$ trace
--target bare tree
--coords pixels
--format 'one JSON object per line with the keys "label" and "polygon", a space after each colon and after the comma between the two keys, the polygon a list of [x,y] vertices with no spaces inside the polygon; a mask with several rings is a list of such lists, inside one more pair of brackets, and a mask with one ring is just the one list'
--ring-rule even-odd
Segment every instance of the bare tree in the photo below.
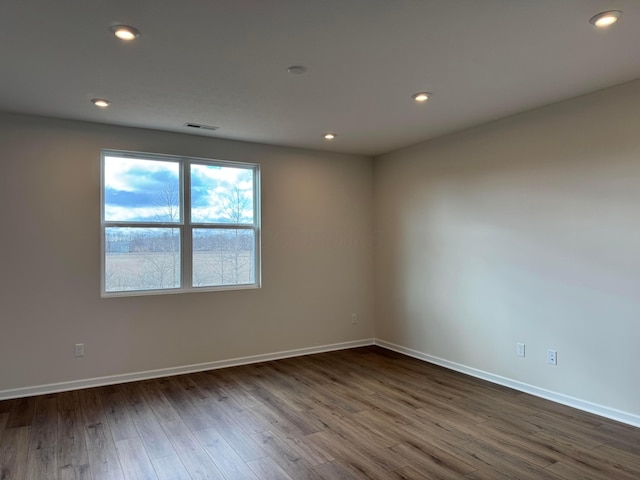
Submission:
{"label": "bare tree", "polygon": [[240,283],[247,283],[252,280],[253,246],[251,230],[235,228],[239,224],[248,224],[252,223],[251,217],[246,213],[252,210],[252,197],[246,190],[241,189],[239,181],[220,195],[217,216],[220,223],[229,224],[229,228],[208,229],[196,239],[194,233],[194,250],[200,253],[198,262],[194,262],[194,283],[198,285],[226,285]]}
{"label": "bare tree", "polygon": [[[180,230],[172,227],[168,229],[164,228],[161,235],[145,235],[144,242],[144,261],[152,267],[153,272],[145,273],[144,286],[154,285],[158,288],[178,286],[180,252],[179,251],[179,236],[175,236]],[[176,223],[180,221],[180,198],[178,186],[173,182],[166,182],[157,192],[153,205],[157,212],[154,216],[154,220],[160,223]]]}
{"label": "bare tree", "polygon": [[[247,271],[251,271],[252,256],[247,247],[247,230],[234,228],[231,238],[229,238],[225,249],[226,253],[223,263],[227,262],[231,264],[231,270],[224,279],[229,281],[229,283],[240,283],[243,281]],[[231,224],[236,224],[249,223],[250,221],[246,214],[247,210],[253,205],[251,199],[236,182],[228,192],[222,195],[222,201],[221,216]]]}
{"label": "bare tree", "polygon": [[179,222],[180,218],[180,193],[178,187],[178,185],[173,182],[166,182],[157,193],[152,205],[156,208],[157,212],[154,216],[155,221],[167,223],[172,223]]}
{"label": "bare tree", "polygon": [[236,182],[229,191],[221,195],[222,204],[221,211],[221,217],[231,223],[237,224],[250,222],[245,213],[251,206],[251,198],[249,198]]}

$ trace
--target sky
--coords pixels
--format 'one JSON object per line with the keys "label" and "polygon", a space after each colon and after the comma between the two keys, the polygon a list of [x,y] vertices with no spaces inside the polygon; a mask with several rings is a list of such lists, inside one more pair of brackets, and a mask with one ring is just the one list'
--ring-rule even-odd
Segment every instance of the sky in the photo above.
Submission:
{"label": "sky", "polygon": [[[161,222],[180,221],[180,163],[176,161],[152,160],[126,158],[104,155],[104,220],[110,222]],[[248,169],[197,163],[185,164],[191,173],[191,214],[193,223],[230,223],[233,210],[237,211],[243,223],[251,223],[253,219],[253,171]]]}

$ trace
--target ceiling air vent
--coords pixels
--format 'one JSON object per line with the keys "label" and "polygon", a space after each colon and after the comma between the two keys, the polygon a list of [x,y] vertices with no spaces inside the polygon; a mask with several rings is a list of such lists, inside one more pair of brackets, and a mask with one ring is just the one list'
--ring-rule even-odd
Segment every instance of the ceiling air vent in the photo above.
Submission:
{"label": "ceiling air vent", "polygon": [[184,126],[187,127],[196,129],[214,131],[218,129],[219,127],[208,125],[193,123],[185,123]]}

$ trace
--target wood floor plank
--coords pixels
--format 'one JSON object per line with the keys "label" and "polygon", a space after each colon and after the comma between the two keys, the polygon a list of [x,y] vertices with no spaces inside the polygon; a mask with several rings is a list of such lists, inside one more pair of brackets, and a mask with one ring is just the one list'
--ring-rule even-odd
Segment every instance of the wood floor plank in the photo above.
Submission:
{"label": "wood floor plank", "polygon": [[69,465],[59,468],[59,473],[58,480],[91,480],[90,468],[88,464],[84,465],[80,465],[76,466]]}
{"label": "wood floor plank", "polygon": [[8,420],[9,414],[8,412],[3,412],[5,413],[0,413],[0,442],[2,441],[2,437]]}
{"label": "wood floor plank", "polygon": [[636,456],[640,456],[640,442],[637,441],[637,429],[628,425],[624,425],[613,421],[597,426],[594,430],[594,435],[606,445],[612,446],[619,450],[625,451]]}
{"label": "wood floor plank", "polygon": [[7,400],[0,400],[0,414],[7,413],[9,413],[13,407],[16,401],[15,399],[11,399]]}
{"label": "wood floor plank", "polygon": [[200,373],[196,373],[191,375],[178,375],[171,378],[172,382],[172,388],[178,390],[184,394],[184,398],[189,398],[190,402],[196,405],[202,404],[206,404],[214,400],[214,397],[204,384],[202,386],[202,378],[199,378]]}
{"label": "wood floor plank", "polygon": [[317,423],[312,421],[302,412],[289,406],[273,393],[263,388],[259,388],[254,391],[257,397],[261,399],[265,406],[255,407],[252,411],[259,411],[266,415],[268,409],[275,416],[286,421],[290,425],[302,436],[320,431],[321,427]]}
{"label": "wood floor plank", "polygon": [[261,401],[252,394],[250,390],[243,387],[243,383],[238,374],[238,369],[232,368],[222,369],[207,373],[217,380],[227,395],[234,400],[237,405],[242,409],[251,408],[260,405]]}
{"label": "wood floor plank", "polygon": [[459,479],[459,476],[452,477],[444,476],[426,476],[425,472],[419,470],[413,466],[407,466],[400,469],[390,472],[389,479],[406,480],[423,480],[426,478],[437,478],[442,480],[455,479]]}
{"label": "wood floor plank", "polygon": [[390,447],[389,450],[405,460],[407,465],[413,466],[426,475],[444,479],[456,479],[477,469],[469,463],[447,451],[428,443],[417,444],[412,442],[410,443],[403,443]]}
{"label": "wood floor plank", "polygon": [[34,411],[35,409],[36,397],[28,397],[24,398],[15,399],[9,412],[9,418],[7,422],[6,428],[10,429],[30,426],[33,419]]}
{"label": "wood floor plank", "polygon": [[314,469],[323,479],[328,480],[357,480],[363,477],[358,476],[347,469],[334,460],[320,465],[315,466]]}
{"label": "wood floor plank", "polygon": [[366,428],[359,422],[354,421],[355,415],[349,416],[334,412],[326,408],[318,408],[318,407],[309,412],[309,415],[317,419],[324,424],[323,431],[330,431],[342,438],[348,441],[356,441],[356,439],[366,438],[368,444],[372,445],[379,448],[386,448],[397,443],[397,439],[385,434],[379,434],[374,430],[377,425],[373,422]]}
{"label": "wood floor plank", "polygon": [[[275,398],[277,402],[289,410],[302,412],[311,408],[310,397],[314,392],[304,383],[300,381],[299,375],[296,375],[295,366],[290,367],[286,369],[286,359],[282,362],[270,362],[265,370],[266,375],[260,379],[258,383],[261,388],[257,391],[267,391]],[[264,403],[264,398],[258,396]]]}
{"label": "wood floor plank", "polygon": [[194,431],[195,436],[204,449],[209,455],[227,480],[259,480],[245,463],[235,450],[230,446],[219,432],[213,428]]}
{"label": "wood floor plank", "polygon": [[[284,435],[301,437],[322,429],[307,428],[308,424],[302,421],[300,415],[296,412],[288,412],[287,416],[282,416],[278,413],[283,410],[280,408],[274,409],[267,405],[261,405],[250,410],[254,417],[258,419],[261,424],[267,425],[267,429],[262,429],[261,432],[268,430],[276,431]],[[301,420],[300,423],[296,420]]]}
{"label": "wood floor plank", "polygon": [[30,427],[19,427],[5,430],[0,446],[0,480],[27,479],[27,469],[28,451],[30,435]]}
{"label": "wood floor plank", "polygon": [[223,387],[221,380],[216,375],[211,372],[197,372],[189,376],[192,382],[196,384],[199,388],[201,393],[203,402],[209,404],[225,403],[238,412],[242,408],[228,393]]}
{"label": "wood floor plank", "polygon": [[147,454],[151,460],[176,454],[171,443],[168,439],[156,416],[142,394],[135,388],[130,385],[125,385],[122,389],[125,404],[137,431],[144,444]]}
{"label": "wood floor plank", "polygon": [[187,471],[194,480],[224,480],[224,477],[215,464],[199,443],[187,426],[182,421],[162,423],[162,426]]}
{"label": "wood floor plank", "polygon": [[[308,436],[306,439],[314,445],[320,450],[328,452],[334,458],[333,462],[339,467],[339,470],[345,469],[357,478],[380,480],[386,480],[389,476],[389,470],[386,470],[375,464],[367,455],[360,452],[358,447],[354,447],[348,442],[342,442],[339,436],[329,431],[323,431]],[[406,465],[402,465],[397,467],[398,468]]]}
{"label": "wood floor plank", "polygon": [[308,399],[310,406],[308,410],[328,410],[344,416],[348,416],[358,412],[366,410],[366,406],[359,404],[341,396],[338,392],[333,392],[329,387],[319,392],[317,390],[311,394]]}
{"label": "wood floor plank", "polygon": [[30,449],[46,448],[55,446],[57,441],[58,400],[58,396],[54,394],[36,397],[36,402],[33,420],[31,426],[31,442]]}
{"label": "wood floor plank", "polygon": [[296,453],[310,465],[314,467],[334,460],[333,456],[324,450],[318,448],[310,442],[308,441],[306,437],[282,437],[281,439],[291,451]]}
{"label": "wood floor plank", "polygon": [[183,384],[172,377],[158,380],[158,385],[163,393],[177,413],[181,421],[191,430],[196,430],[213,427],[211,420],[200,407],[204,404],[199,397],[191,398],[189,394],[189,390],[184,387]]}
{"label": "wood floor plank", "polygon": [[568,464],[562,461],[549,466],[545,470],[550,473],[557,475],[560,479],[569,480],[577,479],[582,480],[608,480],[616,477],[603,477],[601,472],[593,471],[589,471],[588,469],[580,468],[572,464]]}
{"label": "wood floor plank", "polygon": [[264,457],[247,463],[247,464],[258,478],[262,480],[294,480],[270,457]]}
{"label": "wood floor plank", "polygon": [[158,480],[192,480],[192,478],[177,455],[177,454],[159,458],[152,460],[152,461]]}
{"label": "wood floor plank", "polygon": [[464,460],[478,469],[488,468],[505,473],[509,477],[513,479],[526,480],[537,480],[541,478],[546,478],[560,480],[560,477],[555,476],[552,472],[539,467],[520,457],[512,455],[510,452],[504,450],[494,443],[489,439],[482,439],[478,438],[472,442],[452,448],[452,452],[457,456],[461,456]]}
{"label": "wood floor plank", "polygon": [[[333,383],[332,378],[334,378],[333,372],[316,364],[316,356],[311,357],[313,358],[299,357],[294,359],[302,377],[308,386],[313,386],[314,390],[318,385],[329,384]],[[373,392],[367,392],[368,395]],[[360,394],[363,392],[357,392]]]}
{"label": "wood floor plank", "polygon": [[27,476],[24,478],[43,480],[58,480],[58,471],[56,457],[56,447],[45,447],[43,448],[39,448],[29,452],[27,463]]}
{"label": "wood floor plank", "polygon": [[446,435],[437,428],[419,423],[415,426],[404,423],[396,423],[391,419],[368,411],[366,412],[360,412],[354,416],[359,417],[359,421],[368,423],[374,425],[383,430],[394,440],[394,444],[401,443],[405,443],[413,445],[421,445],[425,444],[448,450],[452,445],[461,445],[470,441],[469,439],[463,439]]}
{"label": "wood floor plank", "polygon": [[237,413],[233,415],[234,420],[246,434],[251,435],[272,429],[272,426],[265,418],[254,412],[254,408],[249,408]]}
{"label": "wood floor plank", "polygon": [[123,480],[123,473],[120,465],[115,446],[98,393],[95,388],[78,391],[80,405],[83,415],[85,438],[91,473],[93,480]]}
{"label": "wood floor plank", "polygon": [[283,441],[271,432],[263,432],[252,436],[269,454],[276,464],[290,476],[295,479],[306,480],[321,480],[321,478],[303,458],[289,449]]}
{"label": "wood floor plank", "polygon": [[[512,480],[509,472],[505,473],[487,466],[478,469],[463,476],[462,479],[467,480]],[[568,477],[564,480],[588,480],[578,477]]]}
{"label": "wood floor plank", "polygon": [[640,480],[640,429],[560,405],[373,346],[211,371],[0,402],[0,480],[118,480],[271,479],[376,480],[404,479],[489,480]]}
{"label": "wood floor plank", "polygon": [[211,419],[217,431],[221,433],[225,439],[238,454],[243,461],[249,461],[261,458],[267,456],[266,452],[252,439],[250,435],[257,432],[247,433],[236,420],[238,419],[238,413],[227,410],[227,404],[218,404],[206,406],[202,408]]}
{"label": "wood floor plank", "polygon": [[[534,434],[540,433],[540,435],[552,435],[569,443],[577,445],[581,445],[587,448],[594,448],[605,443],[604,439],[596,435],[596,430],[591,427],[585,426],[580,423],[568,422],[555,416],[549,412],[537,412],[523,420],[532,424],[535,424],[538,430]],[[508,429],[515,430],[515,424],[511,423],[505,423],[498,419],[493,422],[497,425],[503,425]]]}
{"label": "wood floor plank", "polygon": [[551,465],[562,459],[562,454],[547,447],[535,437],[522,432],[506,431],[500,428],[497,428],[487,422],[476,426],[476,436],[489,439],[491,443],[502,451],[506,452],[513,456],[523,459],[541,468]]}
{"label": "wood floor plank", "polygon": [[137,437],[138,432],[133,423],[129,414],[122,391],[120,386],[108,386],[98,389],[98,390],[105,413],[114,441],[122,440]]}
{"label": "wood floor plank", "polygon": [[153,467],[148,457],[140,437],[134,437],[116,441],[116,449],[121,466],[126,480],[157,480],[157,476]]}
{"label": "wood floor plank", "polygon": [[36,397],[36,401],[30,434],[30,441],[27,464],[27,478],[32,478],[40,480],[57,480],[58,475],[57,456],[57,423],[58,401],[57,395],[48,395]]}
{"label": "wood floor plank", "polygon": [[58,393],[58,403],[57,456],[58,465],[61,470],[68,467],[73,471],[75,476],[79,476],[83,469],[75,468],[88,465],[88,456],[84,431],[84,426],[78,393],[76,391]]}
{"label": "wood floor plank", "polygon": [[[640,480],[640,456],[622,449],[621,449],[607,445],[603,445],[593,449],[593,453],[599,458],[606,458],[608,461],[617,463],[622,468],[627,470],[631,473],[634,473]],[[633,442],[633,438],[629,439]]]}
{"label": "wood floor plank", "polygon": [[153,380],[137,383],[135,386],[143,396],[158,419],[159,423],[179,421],[180,417],[178,413],[174,408],[170,401],[165,397],[159,384],[159,380]]}
{"label": "wood floor plank", "polygon": [[[346,429],[338,433],[334,430],[329,431],[335,438],[339,438],[343,453],[357,454],[357,456],[366,458],[370,464],[384,471],[392,471],[403,467],[408,464],[406,459],[398,456],[388,448],[378,445],[370,439],[363,436],[359,437],[355,434],[350,432]],[[334,458],[341,458],[335,456],[335,453],[331,452]],[[328,431],[321,433],[330,433]],[[357,444],[357,448],[353,447]]]}
{"label": "wood floor plank", "polygon": [[539,412],[543,411],[548,412],[552,412],[555,417],[571,424],[577,424],[591,428],[595,428],[603,425],[603,418],[594,414],[580,410],[539,397],[522,393],[516,397],[518,404],[524,407],[530,407],[532,411]]}
{"label": "wood floor plank", "polygon": [[[558,445],[557,450],[563,454],[558,462],[583,472],[584,476],[593,475],[598,475],[602,478],[609,478],[633,480],[640,478],[640,467],[638,463],[634,464],[622,455],[616,455],[614,451],[601,449],[601,447],[590,449],[575,445],[560,444],[555,438],[546,437],[545,443]],[[545,438],[546,434],[540,433],[536,434],[536,439]],[[547,470],[552,471],[556,470],[548,466]]]}

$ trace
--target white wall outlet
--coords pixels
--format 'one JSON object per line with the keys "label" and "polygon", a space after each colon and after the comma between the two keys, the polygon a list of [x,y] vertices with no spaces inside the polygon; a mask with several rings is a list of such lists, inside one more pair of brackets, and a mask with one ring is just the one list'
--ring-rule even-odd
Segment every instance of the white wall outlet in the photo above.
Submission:
{"label": "white wall outlet", "polygon": [[525,357],[525,344],[523,343],[517,343],[516,346],[516,355],[520,357]]}
{"label": "white wall outlet", "polygon": [[84,356],[84,343],[74,344],[74,356],[76,357],[80,357]]}
{"label": "white wall outlet", "polygon": [[358,322],[357,314],[353,313],[351,317],[351,323],[353,324],[357,324]]}
{"label": "white wall outlet", "polygon": [[547,353],[547,360],[548,364],[555,365],[557,365],[557,351],[555,350],[548,350]]}

